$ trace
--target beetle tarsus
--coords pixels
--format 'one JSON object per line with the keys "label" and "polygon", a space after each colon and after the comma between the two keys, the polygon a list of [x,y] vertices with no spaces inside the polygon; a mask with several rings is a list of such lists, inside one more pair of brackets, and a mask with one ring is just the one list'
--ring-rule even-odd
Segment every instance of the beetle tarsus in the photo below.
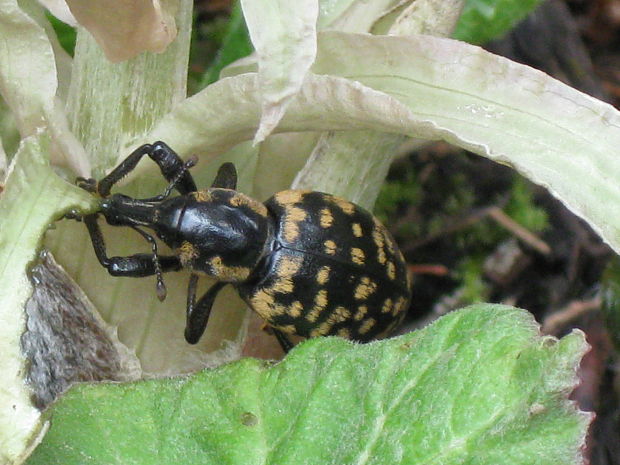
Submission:
{"label": "beetle tarsus", "polygon": [[163,302],[166,298],[167,294],[167,290],[165,285],[161,276],[161,270],[159,270],[159,273],[157,278],[156,291],[157,296],[159,301]]}

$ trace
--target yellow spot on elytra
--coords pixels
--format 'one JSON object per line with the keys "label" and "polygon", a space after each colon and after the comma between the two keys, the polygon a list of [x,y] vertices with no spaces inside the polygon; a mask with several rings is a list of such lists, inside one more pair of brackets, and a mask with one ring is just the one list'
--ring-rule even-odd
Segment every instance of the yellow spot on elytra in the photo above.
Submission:
{"label": "yellow spot on elytra", "polygon": [[351,312],[347,309],[343,307],[339,306],[328,316],[327,320],[320,324],[317,331],[318,335],[325,335],[329,333],[332,329],[335,324],[347,321],[351,316]]}
{"label": "yellow spot on elytra", "polygon": [[351,311],[345,308],[346,307],[338,306],[329,317],[328,320],[333,322],[334,323],[343,322],[347,320],[351,317]]}
{"label": "yellow spot on elytra", "polygon": [[288,311],[287,313],[291,316],[295,318],[299,318],[301,315],[303,308],[303,307],[301,303],[302,302],[296,301],[289,306]]}
{"label": "yellow spot on elytra", "polygon": [[327,305],[328,301],[327,295],[327,291],[323,289],[318,292],[315,297],[314,301],[314,305],[313,307],[306,317],[307,320],[312,323],[316,321]]}
{"label": "yellow spot on elytra", "polygon": [[296,333],[296,329],[294,325],[274,325],[273,327],[287,334],[294,334]]}
{"label": "yellow spot on elytra", "polygon": [[377,285],[376,283],[372,281],[367,277],[363,277],[358,285],[355,290],[354,295],[355,300],[362,300],[367,299],[370,295],[376,291]]}
{"label": "yellow spot on elytra", "polygon": [[274,200],[279,204],[283,206],[301,202],[304,194],[309,191],[297,190],[285,190],[281,191],[274,195]]}
{"label": "yellow spot on elytra", "polygon": [[351,334],[349,329],[345,328],[340,328],[338,331],[337,335],[343,338],[348,339],[352,338],[351,337]]}
{"label": "yellow spot on elytra", "polygon": [[400,313],[405,311],[407,307],[407,299],[404,297],[399,297],[396,301],[392,310],[392,315],[395,316]]}
{"label": "yellow spot on elytra", "polygon": [[215,256],[206,262],[210,265],[212,275],[225,282],[238,282],[245,281],[248,277],[251,271],[249,267],[237,266],[229,266],[225,264],[220,256]]}
{"label": "yellow spot on elytra", "polygon": [[336,243],[332,240],[326,240],[324,243],[324,249],[326,254],[331,255],[335,255],[337,246],[336,247]]}
{"label": "yellow spot on elytra", "polygon": [[363,234],[361,226],[359,223],[353,223],[352,226],[352,231],[355,237],[362,237]]}
{"label": "yellow spot on elytra", "polygon": [[292,279],[287,277],[279,277],[274,283],[271,288],[273,292],[288,294],[293,293],[294,285]]}
{"label": "yellow spot on elytra", "polygon": [[327,291],[323,289],[319,291],[315,297],[315,304],[320,307],[324,309],[328,302],[327,295]]}
{"label": "yellow spot on elytra", "polygon": [[361,334],[365,334],[376,324],[376,320],[373,318],[369,318],[363,322],[358,331]]}
{"label": "yellow spot on elytra", "polygon": [[329,278],[330,268],[329,266],[324,266],[318,271],[316,279],[318,284],[322,285],[326,284]]}
{"label": "yellow spot on elytra", "polygon": [[385,264],[387,260],[384,248],[379,248],[378,251],[378,256],[377,258],[380,264]]}
{"label": "yellow spot on elytra", "polygon": [[340,323],[345,321],[349,319],[352,313],[347,309],[343,307],[339,306],[330,314],[326,321],[323,322],[316,328],[310,333],[311,337],[321,336],[328,334],[336,323]]}
{"label": "yellow spot on elytra", "polygon": [[286,241],[291,242],[295,241],[299,236],[299,223],[305,220],[308,214],[302,209],[297,207],[289,207],[285,209],[284,224],[284,237]]}
{"label": "yellow spot on elytra", "polygon": [[263,319],[267,320],[271,316],[273,312],[273,308],[275,304],[275,299],[273,294],[266,290],[262,289],[253,294],[250,300],[250,305]]}
{"label": "yellow spot on elytra", "polygon": [[392,261],[388,261],[386,266],[387,274],[389,278],[389,279],[394,280],[396,277],[396,271],[394,263]]}
{"label": "yellow spot on elytra", "polygon": [[375,225],[375,229],[381,236],[385,245],[387,245],[388,249],[391,254],[395,254],[397,249],[397,248],[389,232],[381,222],[374,216],[373,221]]}
{"label": "yellow spot on elytra", "polygon": [[320,226],[324,228],[327,228],[331,226],[333,222],[333,216],[331,212],[328,208],[323,208],[320,212]]}
{"label": "yellow spot on elytra", "polygon": [[283,257],[278,264],[278,276],[291,277],[296,274],[299,270],[302,264],[303,260],[301,257]]}
{"label": "yellow spot on elytra", "polygon": [[332,325],[328,321],[324,321],[326,322],[321,323],[318,327],[313,329],[310,333],[310,337],[314,337],[323,336],[327,334],[328,334],[331,329]]}
{"label": "yellow spot on elytra", "polygon": [[391,312],[393,307],[393,303],[391,299],[389,298],[384,301],[381,311],[383,312],[381,313],[389,313]]}
{"label": "yellow spot on elytra", "polygon": [[188,241],[184,241],[179,248],[177,252],[180,260],[182,264],[185,268],[192,268],[192,263],[198,256],[198,252],[194,246]]}
{"label": "yellow spot on elytra", "polygon": [[355,205],[350,202],[338,197],[332,197],[332,199],[333,203],[337,205],[345,214],[352,215],[355,211]]}
{"label": "yellow spot on elytra", "polygon": [[272,308],[272,312],[271,317],[273,317],[285,314],[287,312],[287,308],[283,305],[275,303]]}
{"label": "yellow spot on elytra", "polygon": [[368,310],[368,308],[366,305],[362,305],[358,307],[357,311],[354,316],[354,320],[359,321],[363,319],[366,314]]}
{"label": "yellow spot on elytra", "polygon": [[302,265],[303,259],[300,257],[284,257],[279,261],[276,275],[278,275],[270,289],[272,293],[282,293],[289,294],[293,292],[294,286],[292,278],[298,271]]}
{"label": "yellow spot on elytra", "polygon": [[230,198],[229,202],[232,206],[239,207],[244,206],[249,208],[261,216],[265,217],[268,215],[268,211],[266,207],[261,203],[241,193],[237,193]]}
{"label": "yellow spot on elytra", "polygon": [[385,238],[381,231],[378,227],[373,228],[372,236],[373,240],[377,248],[378,260],[381,265],[385,264],[387,259],[384,248],[385,242]]}
{"label": "yellow spot on elytra", "polygon": [[196,201],[203,202],[208,202],[212,200],[212,195],[210,191],[208,190],[199,190],[201,191],[192,192],[191,194],[194,198]]}
{"label": "yellow spot on elytra", "polygon": [[365,261],[365,257],[364,253],[361,249],[357,248],[352,248],[351,251],[351,258],[353,262],[359,265],[363,265]]}

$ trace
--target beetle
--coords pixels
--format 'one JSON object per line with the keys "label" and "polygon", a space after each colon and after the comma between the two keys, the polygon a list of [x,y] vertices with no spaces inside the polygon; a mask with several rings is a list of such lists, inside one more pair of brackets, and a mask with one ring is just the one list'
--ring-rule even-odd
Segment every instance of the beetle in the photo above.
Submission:
{"label": "beetle", "polygon": [[[163,301],[166,295],[163,273],[186,269],[190,271],[187,302],[185,338],[189,344],[196,344],[204,333],[216,295],[227,284],[234,286],[243,300],[267,322],[285,351],[293,347],[288,335],[307,337],[335,335],[362,342],[386,335],[403,320],[410,297],[410,284],[405,261],[393,238],[377,218],[362,208],[344,199],[322,192],[298,190],[283,190],[262,203],[236,190],[237,174],[233,163],[223,163],[209,189],[198,190],[189,169],[196,164],[196,157],[184,162],[164,141],[140,146],[106,176],[100,180],[77,178],[77,185],[101,198],[98,211],[85,215],[73,215],[74,219],[84,221],[99,262],[113,276],[142,277],[155,275],[158,298]],[[152,198],[138,199],[118,193],[111,194],[112,187],[135,168],[145,154],[154,161],[169,184],[162,194]],[[151,246],[151,253],[108,257],[103,236],[98,223],[98,216],[103,216],[109,225],[129,227],[137,231]],[[197,281],[202,274],[217,281],[196,301]],[[158,254],[156,239],[142,228],[150,230],[174,251],[171,255]],[[171,196],[173,189],[180,195]]]}

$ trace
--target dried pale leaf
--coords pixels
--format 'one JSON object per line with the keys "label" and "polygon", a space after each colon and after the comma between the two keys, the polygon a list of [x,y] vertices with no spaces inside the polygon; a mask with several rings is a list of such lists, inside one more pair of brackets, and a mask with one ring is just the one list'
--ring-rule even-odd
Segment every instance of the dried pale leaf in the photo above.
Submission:
{"label": "dried pale leaf", "polygon": [[418,0],[404,5],[385,15],[373,25],[372,30],[374,34],[406,35],[417,34],[425,34],[443,37],[450,37],[455,28],[464,6],[466,0]]}
{"label": "dried pale leaf", "polygon": [[22,137],[34,134],[36,129],[45,126],[46,113],[52,108],[57,88],[56,70],[53,51],[44,29],[35,22],[27,13],[23,11],[15,0],[0,0],[0,94],[11,110]]}
{"label": "dried pale leaf", "polygon": [[[180,104],[160,121],[145,139],[150,140],[164,139],[181,154],[200,153],[211,158],[242,141],[251,139],[260,119],[260,102],[257,75],[250,73],[220,80]],[[311,74],[306,79],[300,93],[294,97],[287,112],[276,132],[319,131],[362,129],[384,130],[388,132],[403,132],[429,139],[440,137],[432,122],[413,120],[409,109],[393,97],[344,78]]]}
{"label": "dried pale leaf", "polygon": [[174,19],[177,2],[172,0],[167,1],[163,0],[115,0],[104,2],[93,0],[68,0],[68,4],[77,21],[91,33],[103,50],[107,58],[113,62],[120,62],[131,58],[145,51],[161,53],[176,38],[177,31]]}
{"label": "dried pale leaf", "polygon": [[42,235],[54,220],[54,212],[80,206],[86,209],[90,206],[88,197],[77,188],[63,181],[53,173],[43,154],[47,152],[47,136],[37,135],[23,140],[19,150],[11,164],[4,191],[0,199],[0,244],[5,244],[0,249],[0,279],[3,284],[0,290],[0,378],[2,384],[0,388],[0,463],[21,463],[21,459],[36,440],[44,425],[39,422],[40,413],[33,404],[30,391],[26,384],[26,361],[22,352],[21,339],[25,329],[25,317],[24,306],[32,291],[28,274],[29,268],[35,260]]}
{"label": "dried pale leaf", "polygon": [[38,0],[43,5],[57,18],[63,22],[73,27],[77,27],[78,23],[71,12],[65,0]]}
{"label": "dried pale leaf", "polygon": [[318,0],[301,0],[294,2],[287,0],[241,0],[241,3],[251,39],[258,56],[259,81],[261,89],[261,122],[254,139],[255,143],[261,142],[272,132],[284,114],[291,99],[300,89],[307,73],[315,59],[316,51],[316,24],[318,13]]}
{"label": "dried pale leaf", "polygon": [[582,93],[538,71],[487,52],[478,47],[452,40],[427,36],[398,37],[357,35],[326,31],[319,42],[316,71],[351,77],[366,85],[394,96],[412,112],[415,121],[433,123],[443,139],[496,161],[512,166],[531,180],[545,187],[576,214],[586,220],[616,251],[620,251],[620,159],[615,155],[620,142],[620,113],[609,105]]}
{"label": "dried pale leaf", "polygon": [[413,0],[375,0],[370,2],[363,0],[355,0],[351,1],[330,2],[329,8],[324,8],[323,1],[321,4],[321,13],[319,21],[319,30],[324,30],[328,29],[346,32],[369,32],[376,21],[390,12],[404,5],[410,4]]}

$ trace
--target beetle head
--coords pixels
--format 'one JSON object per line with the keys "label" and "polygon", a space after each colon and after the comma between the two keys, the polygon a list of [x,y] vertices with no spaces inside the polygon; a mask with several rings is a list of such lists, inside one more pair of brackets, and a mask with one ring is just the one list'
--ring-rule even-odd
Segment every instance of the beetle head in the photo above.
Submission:
{"label": "beetle head", "polygon": [[103,199],[100,205],[100,210],[110,225],[119,226],[150,226],[153,222],[153,218],[156,206],[152,203],[146,202],[120,194],[114,194],[107,198]]}

